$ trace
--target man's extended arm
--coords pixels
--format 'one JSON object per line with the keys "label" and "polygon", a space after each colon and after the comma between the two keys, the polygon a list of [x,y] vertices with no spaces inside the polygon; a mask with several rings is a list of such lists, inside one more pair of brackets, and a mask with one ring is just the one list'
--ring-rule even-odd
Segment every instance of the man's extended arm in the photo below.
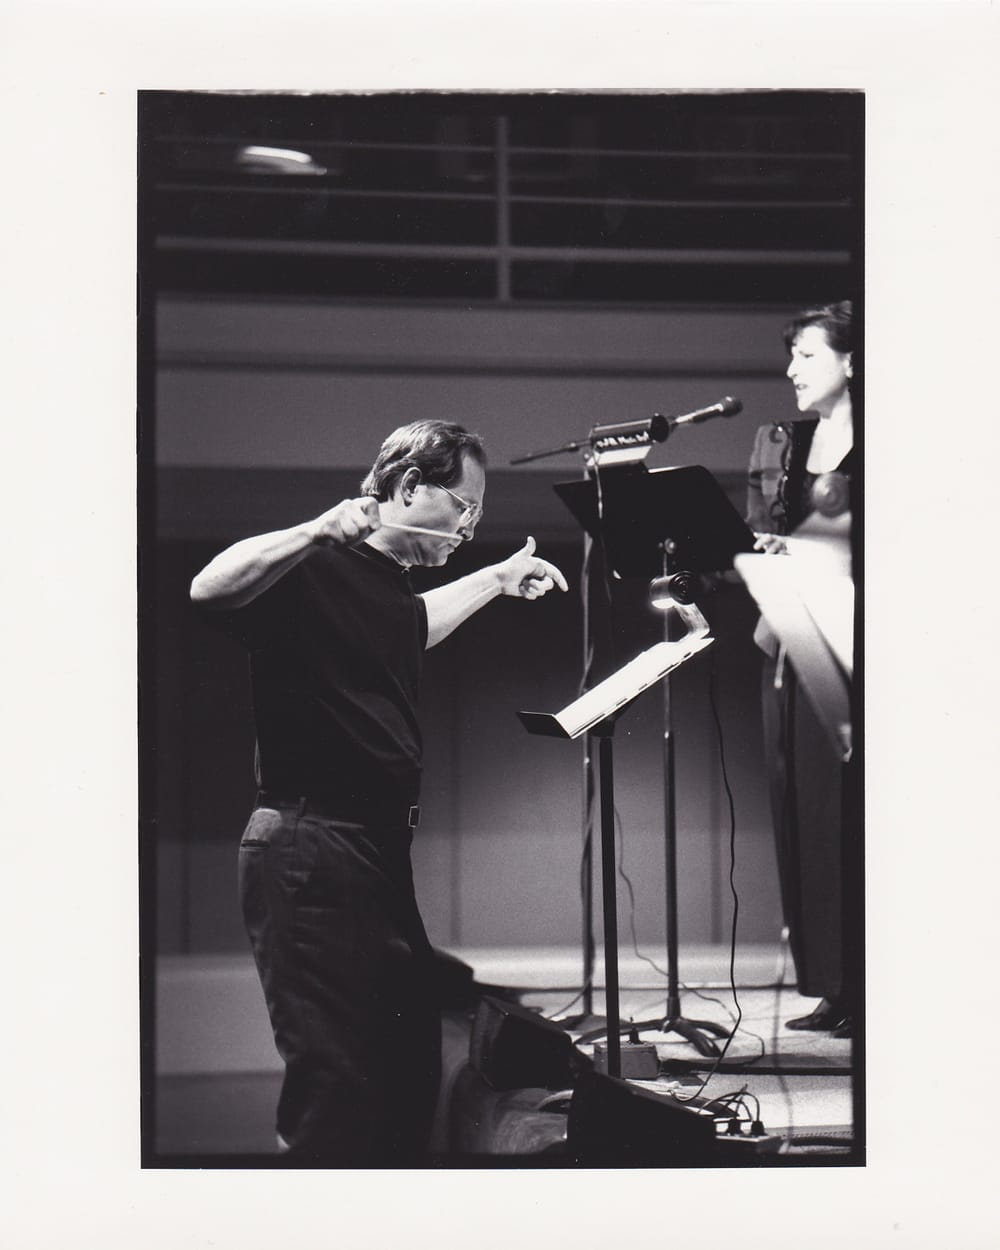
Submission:
{"label": "man's extended arm", "polygon": [[503,562],[483,568],[456,581],[424,593],[422,597],[427,608],[428,626],[427,648],[443,640],[461,623],[497,596],[503,594],[533,599],[538,598],[557,585],[565,592],[568,588],[564,576],[556,566],[536,556],[534,538],[528,538],[524,547]]}
{"label": "man's extended arm", "polygon": [[319,545],[351,546],[361,542],[380,526],[378,504],[372,497],[343,501],[316,519],[291,528],[241,540],[218,555],[193,579],[190,591],[192,600],[209,608],[227,609],[240,608],[253,600],[304,559]]}

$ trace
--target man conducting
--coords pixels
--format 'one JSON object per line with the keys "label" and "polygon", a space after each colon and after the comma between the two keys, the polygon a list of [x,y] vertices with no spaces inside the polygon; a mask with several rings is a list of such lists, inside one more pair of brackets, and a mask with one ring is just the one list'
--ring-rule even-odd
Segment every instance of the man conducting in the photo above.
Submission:
{"label": "man conducting", "polygon": [[535,599],[554,587],[568,589],[561,571],[535,555],[533,538],[510,558],[418,596],[410,587],[409,567],[443,565],[460,544],[471,539],[484,508],[485,456],[480,438],[452,422],[422,421],[399,428],[386,439],[356,499],[345,500],[310,522],[238,542],[213,559],[192,582],[191,595],[249,650],[256,735],[257,801],[239,847],[240,903],[285,1071],[277,1112],[278,1143],[291,1164],[364,1167],[419,1164],[427,1146],[440,1077],[440,1017],[433,986],[433,956],[415,900],[409,850],[417,818],[422,748],[416,705],[422,653],[501,593]]}

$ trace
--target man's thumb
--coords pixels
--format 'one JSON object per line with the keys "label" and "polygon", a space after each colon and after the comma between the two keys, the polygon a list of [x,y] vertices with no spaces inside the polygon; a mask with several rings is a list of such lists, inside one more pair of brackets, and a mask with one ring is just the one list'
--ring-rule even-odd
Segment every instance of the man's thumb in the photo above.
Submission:
{"label": "man's thumb", "polygon": [[529,535],[524,546],[519,554],[530,556],[535,552],[535,539]]}

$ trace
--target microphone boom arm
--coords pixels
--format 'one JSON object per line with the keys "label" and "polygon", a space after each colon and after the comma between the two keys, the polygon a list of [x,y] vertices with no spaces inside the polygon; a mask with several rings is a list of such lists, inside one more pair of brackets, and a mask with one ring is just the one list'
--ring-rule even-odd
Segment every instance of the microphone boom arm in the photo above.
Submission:
{"label": "microphone boom arm", "polygon": [[586,438],[572,441],[556,448],[531,453],[512,459],[511,464],[520,464],[551,456],[588,449],[598,452],[622,448],[648,447],[651,443],[665,441],[673,430],[680,426],[699,423],[718,416],[731,417],[742,411],[742,401],[727,395],[716,404],[684,414],[669,417],[659,413],[641,420],[594,426]]}

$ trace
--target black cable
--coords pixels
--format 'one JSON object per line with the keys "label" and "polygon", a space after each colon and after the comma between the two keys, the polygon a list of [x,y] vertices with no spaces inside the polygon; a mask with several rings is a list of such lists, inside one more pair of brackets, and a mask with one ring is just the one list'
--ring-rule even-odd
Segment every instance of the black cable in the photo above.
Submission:
{"label": "black cable", "polygon": [[[629,918],[633,949],[637,957],[650,965],[655,972],[665,977],[666,973],[651,959],[639,950],[636,929],[636,905],[633,885],[624,868],[624,834],[623,825],[619,811],[615,805],[614,813],[618,836],[618,845],[617,870],[628,891],[630,903],[629,910]],[[563,1014],[583,996],[583,989],[570,1002],[548,1017],[554,1019]],[[587,842],[592,836],[592,826],[593,796],[591,796],[587,821]],[[582,894],[584,860],[581,860],[580,881]]]}
{"label": "black cable", "polygon": [[[729,1017],[735,1026],[735,1031],[740,1031],[746,1036],[754,1039],[761,1046],[758,1054],[740,1061],[746,1064],[756,1063],[766,1055],[766,1041],[761,1035],[745,1026],[740,1027],[740,1019],[729,1005],[722,1000],[702,993],[682,982],[681,987],[684,991],[692,993],[703,1000],[719,1006]],[[746,991],[757,987],[737,987]],[[736,987],[730,982],[730,987],[735,994]]]}
{"label": "black cable", "polygon": [[745,1095],[753,1099],[755,1106],[755,1117],[757,1120],[761,1120],[761,1110],[760,1101],[749,1089]]}
{"label": "black cable", "polygon": [[[548,994],[565,994],[574,989],[574,985],[511,985],[505,983],[502,988],[517,993]],[[620,985],[621,991],[629,993],[660,996],[663,988],[658,985]],[[775,985],[739,985],[738,990],[745,992],[761,992],[780,989]],[[594,989],[602,991],[607,987],[600,983],[595,983]],[[723,1004],[722,1006],[731,1013],[732,1009]],[[707,1001],[718,1002],[722,1000],[707,999]]]}
{"label": "black cable", "polygon": [[[614,811],[619,841],[618,864],[618,875],[625,884],[629,897],[629,921],[633,951],[637,958],[648,964],[651,968],[667,981],[668,973],[653,960],[639,949],[636,927],[636,903],[633,885],[624,867],[624,832],[623,823],[616,805]],[[729,1014],[731,1019],[735,1019],[730,1007],[721,1000],[702,993],[681,982],[681,989],[695,994],[699,997],[720,1007]],[[747,1032],[763,1044],[763,1039],[746,1029]]]}
{"label": "black cable", "polygon": [[781,1067],[779,1026],[780,1028],[781,1001],[785,986],[784,979],[788,961],[789,933],[786,925],[782,930],[780,947],[781,959],[778,981],[775,991],[774,1008],[772,1015],[772,1045],[774,1069],[785,1106],[788,1123],[788,1131],[785,1135],[785,1141],[790,1140],[794,1124],[794,1109],[790,1090]]}
{"label": "black cable", "polygon": [[[588,863],[592,864],[593,848],[595,788],[593,784],[593,767],[589,763],[586,783],[588,790],[578,872],[578,895],[582,909],[586,912],[588,901],[586,897],[586,872]],[[581,587],[586,600],[583,605],[584,617],[589,619],[590,613],[589,599],[591,582],[593,551],[593,541],[585,543],[581,571]],[[587,647],[577,694],[578,699],[590,686],[595,655],[592,629],[586,639]],[[587,947],[584,952],[585,968],[591,968],[594,961],[594,946],[592,934],[585,935]],[[554,1014],[560,1016],[587,994],[588,985],[584,984],[576,995],[565,1006]]]}
{"label": "black cable", "polygon": [[751,1125],[755,1122],[755,1117],[747,1103],[745,1094],[736,1100],[736,1104],[738,1116],[745,1115],[746,1121]]}
{"label": "black cable", "polygon": [[585,872],[587,863],[592,853],[594,826],[594,815],[595,795],[593,787],[588,797],[587,808],[584,819],[583,838],[578,873],[578,892],[581,904],[585,904]]}
{"label": "black cable", "polygon": [[[693,994],[703,1000],[719,1006],[734,1022],[736,1018],[731,1006],[720,999],[704,993],[697,988],[681,981],[680,986],[684,992]],[[755,1063],[766,1054],[766,1043],[764,1038],[749,1028],[743,1027],[743,1033],[757,1041],[761,1048],[760,1054],[750,1059],[743,1061],[747,1063]],[[748,992],[757,989],[766,989],[771,987],[742,986],[737,987]]]}
{"label": "black cable", "polygon": [[[681,982],[682,989],[695,993],[699,997],[722,1008],[734,1023],[721,1054],[715,1065],[716,1069],[741,1026],[742,1016],[735,980],[735,943],[739,901],[734,882],[735,858],[735,808],[726,770],[722,732],[714,699],[714,693],[710,685],[710,696],[719,738],[723,777],[730,806],[730,833],[731,851],[730,884],[734,899],[734,913],[731,937],[729,986],[737,1009],[735,1014],[722,1000],[703,994]],[[619,839],[618,872],[629,893],[629,918],[633,950],[637,957],[647,963],[666,980],[668,974],[639,949],[636,930],[636,910],[633,886],[624,868],[624,831],[620,815],[616,805],[615,816]],[[742,1031],[759,1042],[760,1050],[757,1055],[742,1061],[747,1064],[757,1063],[766,1053],[766,1043],[763,1037],[748,1028]],[[757,1107],[759,1120],[759,1101]],[[748,1112],[748,1118],[754,1119]]]}
{"label": "black cable", "polygon": [[736,830],[735,805],[726,766],[724,737],[716,700],[715,683],[717,673],[714,649],[711,654],[709,670],[709,700],[717,735],[721,772],[729,810],[729,836],[730,862],[728,878],[733,907],[730,941],[730,957],[729,962],[730,988],[736,1010],[736,1020],[719,1053],[695,1094],[687,1097],[675,1095],[678,1101],[689,1102],[701,1093],[718,1070],[740,1026],[743,1015],[737,992],[735,974],[736,940],[738,928],[739,906],[739,897],[735,882],[735,840]]}
{"label": "black cable", "polygon": [[[749,1137],[762,1136],[763,1126],[760,1120],[760,1102],[744,1084],[739,1090],[702,1101],[700,1106],[712,1114],[716,1124],[725,1123],[729,1134],[743,1137],[740,1125],[743,1118],[750,1127]],[[750,1109],[749,1100],[754,1102],[754,1111]]]}
{"label": "black cable", "polygon": [[607,604],[607,630],[611,661],[611,670],[615,671],[619,666],[617,662],[617,650],[614,627],[613,595],[611,586],[609,561],[608,560],[603,522],[604,518],[604,508],[603,489],[599,461],[595,457],[594,464],[594,476],[596,496],[598,525],[597,530],[601,556],[601,584]]}
{"label": "black cable", "polygon": [[[593,541],[587,541],[584,545],[583,557],[581,562],[580,583],[584,598],[582,607],[585,617],[589,617],[589,591],[593,553]],[[594,649],[592,631],[588,631],[587,648],[580,680],[578,684],[577,693],[578,699],[588,689],[594,660]]]}
{"label": "black cable", "polygon": [[[776,660],[774,680],[775,690],[781,692],[777,700],[778,714],[778,745],[783,763],[783,782],[780,837],[783,844],[785,840],[784,830],[797,819],[794,804],[794,782],[792,765],[792,727],[793,705],[784,686],[790,675],[783,649]],[[786,1109],[788,1132],[785,1136],[785,1144],[789,1141],[794,1125],[794,1109],[790,1091],[780,1066],[780,1011],[790,948],[790,931],[787,921],[781,932],[781,962],[773,1016],[772,1037],[775,1068]]]}
{"label": "black cable", "polygon": [[747,1086],[744,1084],[739,1090],[733,1091],[727,1094],[714,1096],[712,1099],[706,1101],[705,1106],[710,1109],[718,1105],[724,1108],[729,1104],[736,1104],[737,1108],[746,1110],[749,1116],[749,1109],[745,1107],[745,1100],[747,1093]]}
{"label": "black cable", "polygon": [[563,1015],[577,1002],[583,997],[585,990],[581,989],[566,1004],[555,1011],[543,1017],[551,1022],[558,1022],[558,1018]]}
{"label": "black cable", "polygon": [[[633,951],[637,958],[645,962],[667,981],[669,974],[653,960],[639,949],[636,928],[636,906],[633,885],[624,868],[624,829],[620,814],[616,805],[615,816],[619,839],[618,872],[627,889],[629,897],[629,920]],[[703,993],[682,982],[682,989],[718,1006],[730,1016],[738,1031],[739,1021],[728,1004],[719,999]],[[750,1063],[757,1062],[766,1052],[766,1045],[763,1038],[751,1030],[745,1028],[743,1032],[757,1041],[761,1047],[760,1054],[743,1062]],[[731,979],[730,984],[735,996],[735,987]]]}
{"label": "black cable", "polygon": [[642,953],[639,949],[636,928],[636,905],[633,885],[624,867],[624,829],[620,814],[615,804],[614,813],[615,821],[618,832],[618,857],[617,868],[618,874],[625,884],[629,897],[629,920],[633,951],[638,958],[648,964],[656,972],[666,979],[667,973],[655,963],[653,959]]}
{"label": "black cable", "polygon": [[[573,985],[550,985],[546,986],[528,985],[513,985],[505,984],[504,988],[516,992],[527,992],[561,994],[570,992],[574,987]],[[744,992],[755,992],[778,991],[788,987],[775,983],[766,984],[744,984],[736,986],[738,990]],[[623,985],[619,988],[626,992],[638,994],[660,994],[662,986],[657,985]],[[597,982],[594,988],[603,990],[605,987]],[[722,1003],[723,1008],[731,1012],[731,1008]],[[721,1002],[721,1000],[707,998],[707,1001]],[[697,993],[692,987],[684,986],[692,992]],[[727,982],[725,988],[731,988]]]}

